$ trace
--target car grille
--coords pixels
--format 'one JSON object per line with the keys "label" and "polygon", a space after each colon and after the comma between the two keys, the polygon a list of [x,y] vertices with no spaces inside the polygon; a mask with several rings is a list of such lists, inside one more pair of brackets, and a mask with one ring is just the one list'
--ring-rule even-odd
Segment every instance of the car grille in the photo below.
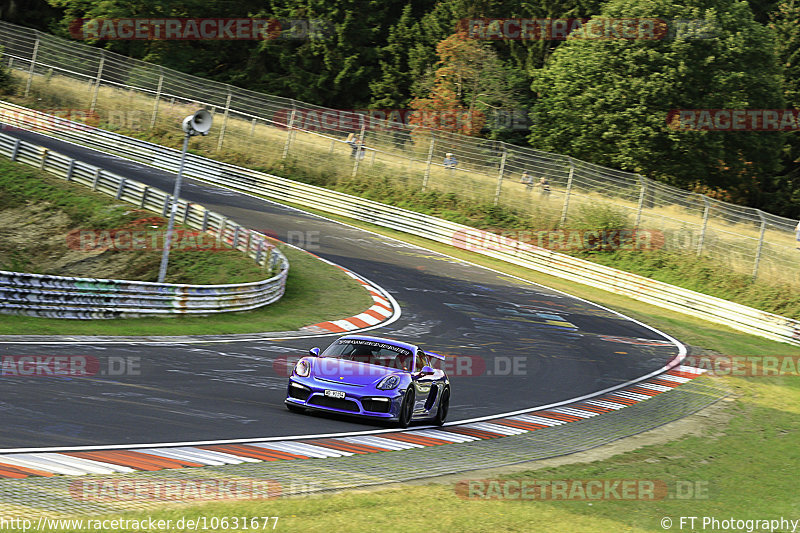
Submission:
{"label": "car grille", "polygon": [[290,384],[288,391],[289,396],[299,400],[304,401],[311,395],[311,390],[305,387],[299,387],[293,384]]}
{"label": "car grille", "polygon": [[365,411],[385,413],[389,412],[391,405],[391,401],[386,401],[378,400],[370,398],[365,398],[360,401]]}
{"label": "car grille", "polygon": [[354,401],[346,399],[325,397],[325,396],[318,395],[309,400],[309,404],[346,411],[359,412],[358,405]]}

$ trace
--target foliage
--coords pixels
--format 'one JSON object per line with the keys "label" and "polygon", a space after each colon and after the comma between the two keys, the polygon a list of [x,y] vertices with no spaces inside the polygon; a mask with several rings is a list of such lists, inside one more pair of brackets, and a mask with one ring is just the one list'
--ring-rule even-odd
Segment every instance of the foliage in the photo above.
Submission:
{"label": "foliage", "polygon": [[711,37],[680,32],[661,39],[602,40],[572,36],[555,51],[547,67],[536,74],[533,85],[539,96],[534,109],[534,128],[530,140],[536,147],[645,175],[684,188],[705,187],[726,191],[733,200],[753,202],[758,198],[765,177],[775,174],[784,134],[769,132],[704,132],[671,129],[666,123],[667,112],[676,109],[777,109],[783,105],[780,90],[780,71],[776,61],[772,32],[755,22],[747,5],[733,0],[691,0],[680,6],[667,0],[611,0],[602,11],[603,18],[646,17],[705,20]]}

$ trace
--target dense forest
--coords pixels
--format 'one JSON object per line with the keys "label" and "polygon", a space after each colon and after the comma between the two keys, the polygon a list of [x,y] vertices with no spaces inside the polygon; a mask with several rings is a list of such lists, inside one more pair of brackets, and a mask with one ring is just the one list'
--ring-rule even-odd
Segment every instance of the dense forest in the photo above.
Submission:
{"label": "dense forest", "polygon": [[[465,109],[490,117],[502,110],[527,117],[525,128],[510,128],[507,121],[487,120],[454,126],[462,133],[518,143],[641,174],[666,183],[793,218],[800,217],[800,142],[797,127],[780,131],[701,131],[676,128],[667,123],[672,109],[782,110],[800,108],[800,0],[687,0],[679,4],[670,0],[291,0],[0,0],[0,18],[69,38],[76,19],[247,17],[280,21],[270,40],[88,40],[89,44],[193,74],[251,89],[337,109]],[[567,39],[541,34],[528,38],[505,38],[509,34],[475,33],[467,22],[488,19],[585,19],[605,20],[659,20],[655,38],[592,38],[584,22]],[[319,32],[297,32],[315,26]]]}

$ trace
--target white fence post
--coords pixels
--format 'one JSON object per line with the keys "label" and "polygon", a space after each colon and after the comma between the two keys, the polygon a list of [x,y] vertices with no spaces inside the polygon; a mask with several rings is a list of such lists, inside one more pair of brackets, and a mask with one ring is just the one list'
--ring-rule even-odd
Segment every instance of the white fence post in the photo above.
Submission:
{"label": "white fence post", "polygon": [[507,156],[507,150],[504,144],[503,148],[503,152],[501,160],[499,173],[494,200],[494,205],[497,206],[499,202],[504,174],[504,172]]}
{"label": "white fence post", "polygon": [[28,78],[24,95],[27,99],[32,83],[32,81],[40,43],[40,39],[39,32],[35,30],[36,37],[30,65]]}
{"label": "white fence post", "polygon": [[216,150],[219,151],[222,147],[224,137],[229,114],[232,95],[231,90],[229,86],[223,117],[223,120],[218,141]]}
{"label": "white fence post", "polygon": [[647,188],[646,180],[641,176],[637,174],[637,179],[638,177],[640,183],[641,189],[638,202],[637,211],[636,217],[634,225],[634,231],[638,230],[640,224],[643,207],[644,200]]}
{"label": "white fence post", "polygon": [[435,135],[432,129],[430,132],[431,136],[431,139],[428,154],[426,165],[426,169],[424,175],[422,187],[422,192],[426,191],[428,184],[430,173],[435,142]]}
{"label": "white fence post", "polygon": [[352,173],[352,177],[355,178],[357,174],[360,160],[364,157],[365,153],[364,144],[364,139],[366,123],[364,119],[364,115],[360,115],[361,119],[361,125],[360,132],[358,138],[357,149],[355,153],[355,160],[353,169]]}
{"label": "white fence post", "polygon": [[710,203],[705,195],[700,194],[701,198],[703,199],[704,205],[703,221],[697,249],[697,255],[700,256],[703,248],[706,234],[709,215],[710,209]]}
{"label": "white fence post", "polygon": [[152,116],[151,118],[150,129],[154,128],[156,123],[158,110],[164,78],[163,74],[163,70],[161,66],[159,66],[159,79],[155,99]]}
{"label": "white fence post", "polygon": [[565,198],[562,210],[561,217],[559,224],[559,227],[563,227],[566,222],[572,185],[573,184],[574,170],[574,165],[571,158],[568,158],[569,168],[570,166],[565,194]]}
{"label": "white fence post", "polygon": [[105,60],[105,53],[101,48],[101,52],[98,70],[95,82],[95,85],[92,99],[90,107],[90,112],[94,112],[96,105],[100,86],[103,69]]}
{"label": "white fence post", "polygon": [[757,278],[761,256],[762,254],[764,240],[764,236],[766,228],[766,219],[761,211],[757,209],[757,213],[761,220],[761,224],[759,240],[754,265],[752,277],[752,281],[755,281]]}
{"label": "white fence post", "polygon": [[288,154],[291,141],[292,137],[292,130],[295,118],[296,111],[297,110],[293,108],[290,118],[289,124],[287,126],[287,136],[282,156],[282,160],[286,158]]}

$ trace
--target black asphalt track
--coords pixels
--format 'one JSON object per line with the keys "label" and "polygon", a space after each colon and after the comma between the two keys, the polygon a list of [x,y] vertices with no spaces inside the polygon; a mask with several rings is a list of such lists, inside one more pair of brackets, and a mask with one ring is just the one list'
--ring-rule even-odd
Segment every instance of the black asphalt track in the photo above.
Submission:
{"label": "black asphalt track", "polygon": [[[261,199],[187,180],[180,195],[255,229],[298,243],[297,235],[311,236],[311,251],[379,284],[400,303],[402,318],[375,333],[418,343],[462,363],[451,370],[452,395],[450,421],[463,420],[556,402],[602,390],[657,370],[678,353],[678,347],[662,334],[595,305],[555,291]],[[0,448],[156,443],[298,435],[376,429],[375,425],[358,420],[288,413],[283,404],[287,379],[276,363],[289,355],[304,354],[311,346],[326,346],[336,335],[321,338],[169,345],[69,344],[58,345],[0,344],[0,355],[57,355],[84,356],[98,363],[100,371],[92,378],[0,377],[2,423]],[[18,131],[13,135],[171,193],[175,176],[140,164],[31,133]],[[132,365],[121,376],[121,364]]]}

